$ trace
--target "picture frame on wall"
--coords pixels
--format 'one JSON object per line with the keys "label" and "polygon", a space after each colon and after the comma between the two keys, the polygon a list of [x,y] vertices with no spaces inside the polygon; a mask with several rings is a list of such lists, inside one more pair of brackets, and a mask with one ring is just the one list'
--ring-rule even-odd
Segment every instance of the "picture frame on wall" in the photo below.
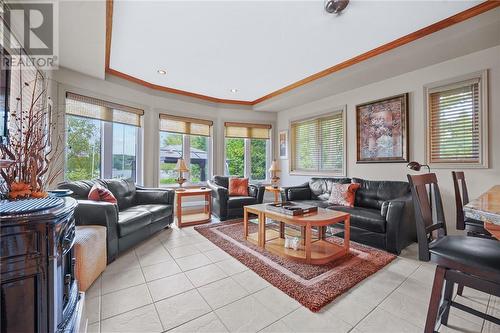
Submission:
{"label": "picture frame on wall", "polygon": [[356,106],[357,154],[357,163],[406,163],[409,161],[408,118],[408,107],[409,93],[402,94],[362,104]]}
{"label": "picture frame on wall", "polygon": [[288,159],[288,130],[283,130],[279,131],[279,158],[282,159]]}

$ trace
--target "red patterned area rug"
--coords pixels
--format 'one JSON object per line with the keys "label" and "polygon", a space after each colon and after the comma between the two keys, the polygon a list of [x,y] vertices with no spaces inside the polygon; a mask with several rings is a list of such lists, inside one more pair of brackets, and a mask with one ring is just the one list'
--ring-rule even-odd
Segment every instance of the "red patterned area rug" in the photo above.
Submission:
{"label": "red patterned area rug", "polygon": [[[194,227],[198,232],[229,254],[244,264],[270,283],[290,296],[312,311],[316,312],[364,279],[373,274],[394,260],[396,256],[387,252],[359,244],[351,241],[349,254],[326,265],[310,265],[297,262],[271,253],[243,239],[243,220],[233,220]],[[342,244],[343,239],[333,236],[330,240]],[[257,225],[250,223],[250,232],[257,232]]]}

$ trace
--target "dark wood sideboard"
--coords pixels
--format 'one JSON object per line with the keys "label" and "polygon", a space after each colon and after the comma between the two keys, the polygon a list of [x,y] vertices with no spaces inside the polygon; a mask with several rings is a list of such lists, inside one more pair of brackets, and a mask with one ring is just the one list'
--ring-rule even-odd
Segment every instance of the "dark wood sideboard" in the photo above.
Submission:
{"label": "dark wood sideboard", "polygon": [[63,198],[59,205],[52,208],[30,213],[20,213],[0,216],[1,246],[1,302],[0,307],[1,319],[1,331],[6,333],[15,332],[73,332],[78,324],[80,301],[77,284],[74,273],[74,259],[73,248],[75,236],[75,226],[73,214],[77,204],[76,200],[69,198]]}

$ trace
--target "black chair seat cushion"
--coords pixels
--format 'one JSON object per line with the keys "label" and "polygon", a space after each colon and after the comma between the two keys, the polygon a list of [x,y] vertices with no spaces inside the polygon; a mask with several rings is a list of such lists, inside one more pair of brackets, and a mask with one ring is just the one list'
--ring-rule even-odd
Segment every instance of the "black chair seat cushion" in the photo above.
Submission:
{"label": "black chair seat cushion", "polygon": [[234,197],[229,197],[228,202],[228,207],[229,209],[240,208],[244,206],[249,205],[257,204],[257,198],[248,196],[232,196]]}
{"label": "black chair seat cushion", "polygon": [[434,241],[429,244],[429,250],[432,254],[454,262],[460,263],[463,265],[483,271],[488,271],[500,277],[500,242],[496,240],[464,236],[445,236]]}
{"label": "black chair seat cushion", "polygon": [[151,217],[152,223],[153,223],[164,218],[169,216],[172,215],[172,211],[173,209],[172,205],[152,204],[145,204],[140,206],[140,209],[142,209],[146,210],[150,212],[152,216]]}
{"label": "black chair seat cushion", "polygon": [[118,230],[121,237],[132,233],[152,223],[152,213],[146,209],[140,208],[143,206],[136,206],[123,210],[118,213]]}
{"label": "black chair seat cushion", "polygon": [[386,233],[386,223],[385,219],[381,214],[380,210],[368,208],[360,207],[331,206],[328,208],[330,209],[349,213],[351,214],[350,225],[359,228],[369,231],[377,233]]}

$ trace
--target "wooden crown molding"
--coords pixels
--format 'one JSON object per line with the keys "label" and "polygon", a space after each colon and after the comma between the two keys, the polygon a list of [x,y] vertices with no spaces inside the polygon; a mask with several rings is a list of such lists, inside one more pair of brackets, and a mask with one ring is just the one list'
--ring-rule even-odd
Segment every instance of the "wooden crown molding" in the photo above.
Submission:
{"label": "wooden crown molding", "polygon": [[107,0],[106,7],[106,47],[105,72],[110,74],[152,89],[194,98],[216,103],[226,104],[247,105],[252,106],[263,102],[319,79],[394,49],[407,44],[441,30],[496,8],[500,6],[500,0],[488,0],[473,7],[428,26],[357,56],[328,68],[282,88],[252,101],[223,99],[204,95],[168,87],[154,84],[110,68],[110,58],[112,31],[113,9],[113,0]]}

